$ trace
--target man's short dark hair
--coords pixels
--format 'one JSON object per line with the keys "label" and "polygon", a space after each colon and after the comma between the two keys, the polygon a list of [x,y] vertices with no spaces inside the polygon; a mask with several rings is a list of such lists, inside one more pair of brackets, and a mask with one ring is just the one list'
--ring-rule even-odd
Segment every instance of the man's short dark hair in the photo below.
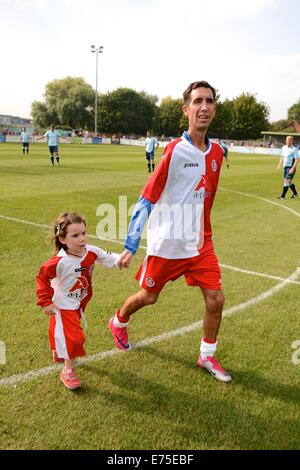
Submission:
{"label": "man's short dark hair", "polygon": [[183,95],[184,103],[185,105],[189,104],[192,90],[202,87],[210,89],[212,91],[214,99],[216,99],[216,92],[215,88],[211,86],[208,82],[204,81],[198,81],[191,83],[184,92]]}

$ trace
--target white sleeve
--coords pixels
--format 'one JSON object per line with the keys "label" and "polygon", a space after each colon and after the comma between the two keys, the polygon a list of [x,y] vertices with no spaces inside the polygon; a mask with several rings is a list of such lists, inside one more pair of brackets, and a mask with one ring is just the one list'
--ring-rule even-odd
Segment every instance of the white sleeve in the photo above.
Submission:
{"label": "white sleeve", "polygon": [[115,266],[118,267],[118,263],[120,256],[119,254],[114,253],[102,250],[101,248],[97,247],[94,246],[93,248],[95,251],[97,255],[97,259],[95,260],[95,264],[99,264],[105,266],[103,267],[111,268]]}

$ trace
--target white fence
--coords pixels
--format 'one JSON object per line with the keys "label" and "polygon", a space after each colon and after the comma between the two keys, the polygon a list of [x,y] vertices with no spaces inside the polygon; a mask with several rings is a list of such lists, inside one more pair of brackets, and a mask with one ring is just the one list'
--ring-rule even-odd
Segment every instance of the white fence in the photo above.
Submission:
{"label": "white fence", "polygon": [[[257,147],[229,145],[228,148],[229,151],[244,154],[259,154],[275,156],[281,156],[281,148]],[[134,139],[120,138],[120,145],[129,145],[136,146],[145,147],[145,139]],[[111,144],[112,142],[110,138],[103,138],[98,142],[93,141],[92,137],[82,137],[81,142],[83,144]],[[6,135],[6,142],[21,142],[20,136],[16,135]],[[60,137],[60,143],[66,143],[68,144],[73,142],[63,137]],[[159,147],[164,148],[169,142],[162,141],[158,141]],[[38,142],[47,142],[46,137],[40,138],[40,136]],[[35,138],[33,135],[31,138],[31,142],[36,142]],[[300,149],[298,152],[300,158]]]}
{"label": "white fence", "polygon": [[[21,143],[21,136],[19,135],[6,135],[5,140],[6,142],[15,143]],[[36,136],[30,136],[30,142],[35,142],[46,143],[47,141],[46,137]],[[70,140],[67,139],[62,136],[60,138],[60,142],[58,143],[71,143]],[[35,139],[38,138],[38,140]]]}
{"label": "white fence", "polygon": [[247,154],[257,154],[281,156],[281,148],[271,148],[259,147],[239,146],[233,146],[228,146],[228,150],[233,152]]}
{"label": "white fence", "polygon": [[[281,148],[271,148],[257,147],[241,146],[237,146],[231,145],[233,146],[228,146],[229,151],[238,153],[249,154],[257,154],[272,155],[281,156]],[[141,146],[145,146],[145,140],[124,139],[120,139],[120,144],[127,145]],[[159,141],[159,147],[163,148],[170,142]]]}

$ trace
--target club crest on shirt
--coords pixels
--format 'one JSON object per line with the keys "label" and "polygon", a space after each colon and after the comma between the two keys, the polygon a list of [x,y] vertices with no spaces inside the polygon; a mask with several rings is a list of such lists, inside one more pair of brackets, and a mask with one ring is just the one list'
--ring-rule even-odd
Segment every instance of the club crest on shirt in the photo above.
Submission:
{"label": "club crest on shirt", "polygon": [[150,276],[148,276],[145,281],[146,285],[151,288],[154,287],[155,283],[154,279]]}
{"label": "club crest on shirt", "polygon": [[88,280],[83,276],[79,276],[76,280],[75,284],[70,288],[68,293],[68,297],[79,299],[82,299],[88,295]]}
{"label": "club crest on shirt", "polygon": [[215,173],[217,170],[217,164],[215,160],[212,160],[212,165],[211,163],[212,169]]}

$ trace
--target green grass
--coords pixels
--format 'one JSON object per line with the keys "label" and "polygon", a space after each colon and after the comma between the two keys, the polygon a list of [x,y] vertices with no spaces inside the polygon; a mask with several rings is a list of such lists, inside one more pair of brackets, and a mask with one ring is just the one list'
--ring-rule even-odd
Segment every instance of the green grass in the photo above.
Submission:
{"label": "green grass", "polygon": [[[290,284],[262,301],[223,319],[217,356],[234,377],[231,385],[221,384],[195,366],[199,346],[200,330],[142,347],[127,354],[118,354],[81,365],[77,370],[83,385],[81,390],[73,393],[64,388],[58,378],[58,371],[11,386],[0,386],[0,449],[300,449],[299,366],[292,364],[292,342],[300,338],[298,315],[300,310],[299,285]],[[95,214],[100,203],[109,203],[118,209],[119,195],[128,196],[128,207],[135,202],[148,177],[143,148],[119,146],[61,145],[62,166],[51,169],[46,144],[31,144],[29,157],[23,157],[20,144],[0,144],[0,215],[48,225],[63,211],[74,210],[86,216],[89,233],[94,236],[100,217]],[[289,208],[300,214],[300,200],[276,201],[282,187],[282,174],[276,172],[277,157],[230,154],[230,170],[224,166],[212,215],[215,247],[220,263],[285,278],[295,271],[299,264],[298,244],[299,216],[283,208]],[[40,265],[52,255],[53,248],[47,237],[47,229],[0,218],[1,265],[0,278],[0,339],[6,343],[7,363],[0,366],[0,380],[15,374],[22,374],[51,365],[47,334],[47,320],[35,303],[35,275]],[[97,266],[94,273],[94,296],[87,309],[86,351],[90,355],[113,349],[114,345],[107,327],[107,320],[129,295],[138,289],[134,275],[146,252],[141,248],[133,260],[130,271],[106,270]],[[203,318],[203,301],[197,288],[188,288],[181,279],[167,285],[157,304],[135,314],[130,325],[130,337],[134,343],[190,324]],[[281,281],[260,277],[223,268],[222,275],[227,309],[264,293]],[[112,242],[90,239],[91,243],[119,252],[123,247]]]}

